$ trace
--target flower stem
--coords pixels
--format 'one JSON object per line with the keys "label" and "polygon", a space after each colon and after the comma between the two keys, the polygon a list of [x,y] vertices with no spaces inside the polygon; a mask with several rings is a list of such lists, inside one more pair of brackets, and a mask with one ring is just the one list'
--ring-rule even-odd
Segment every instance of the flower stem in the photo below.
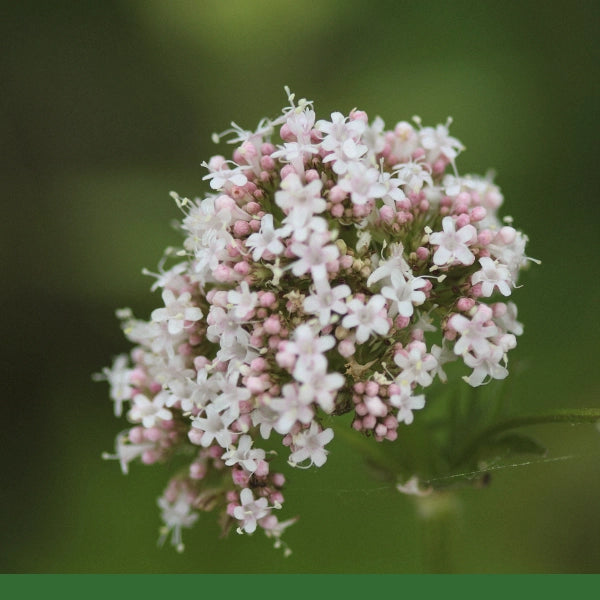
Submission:
{"label": "flower stem", "polygon": [[568,423],[572,424],[593,423],[600,421],[600,408],[583,408],[581,409],[559,409],[545,413],[516,416],[491,426],[483,430],[467,447],[455,464],[460,464],[466,461],[477,449],[480,445],[494,436],[500,433],[521,427],[549,423]]}
{"label": "flower stem", "polygon": [[433,574],[450,573],[454,572],[453,555],[453,540],[457,525],[460,508],[459,500],[455,494],[450,492],[437,492],[428,496],[415,498],[416,508],[419,517],[420,541],[420,572]]}

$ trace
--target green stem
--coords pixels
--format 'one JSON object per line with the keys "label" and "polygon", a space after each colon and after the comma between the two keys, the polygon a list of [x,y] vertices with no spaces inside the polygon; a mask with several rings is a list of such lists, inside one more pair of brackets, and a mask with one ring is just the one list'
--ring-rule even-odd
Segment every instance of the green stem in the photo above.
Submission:
{"label": "green stem", "polygon": [[480,444],[494,436],[502,432],[525,426],[535,425],[549,423],[568,423],[572,424],[593,423],[600,421],[600,409],[596,408],[584,408],[580,409],[558,409],[550,412],[537,414],[516,416],[491,426],[483,430],[467,447],[455,464],[461,464],[467,460],[476,451]]}
{"label": "green stem", "polygon": [[433,494],[422,498],[415,498],[420,534],[420,568],[422,573],[428,573],[437,574],[454,572],[453,556],[454,558],[453,540],[457,532],[458,522],[458,515],[460,507],[457,497],[452,493],[445,492]]}

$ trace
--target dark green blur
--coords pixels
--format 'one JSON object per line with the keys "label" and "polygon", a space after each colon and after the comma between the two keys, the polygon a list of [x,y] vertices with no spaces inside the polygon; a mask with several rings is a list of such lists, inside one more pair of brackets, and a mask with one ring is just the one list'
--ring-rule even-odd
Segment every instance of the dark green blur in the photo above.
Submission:
{"label": "dark green blur", "polygon": [[[48,573],[419,572],[437,569],[468,573],[600,572],[600,432],[593,426],[550,425],[526,430],[549,448],[548,460],[494,471],[490,486],[458,493],[459,511],[437,543],[436,532],[424,531],[412,502],[366,472],[359,455],[340,439],[334,441],[324,469],[292,472],[287,488],[285,514],[302,516],[285,537],[295,553],[287,560],[260,534],[220,539],[215,514],[203,515],[193,530],[184,532],[185,554],[157,548],[159,517],[155,501],[170,476],[168,468],[133,465],[128,477],[100,457],[127,422],[113,417],[106,384],[91,382],[91,375],[128,348],[113,311],[126,305],[145,318],[159,301],[141,267],[153,270],[165,246],[180,243],[170,224],[179,214],[168,192],[195,197],[207,190],[200,163],[218,151],[209,136],[234,121],[250,130],[262,116],[276,116],[285,102],[284,85],[315,102],[318,118],[357,107],[392,124],[417,114],[432,126],[453,116],[452,133],[468,147],[457,163],[461,173],[495,171],[506,200],[504,210],[530,238],[529,254],[544,261],[524,275],[514,295],[526,331],[513,355],[511,402],[516,412],[598,405],[598,199],[599,3],[590,1],[387,1],[327,0],[308,2],[257,0],[40,2],[13,2],[2,10],[0,125],[4,198],[1,239],[4,285],[2,323],[4,382],[3,490],[0,495],[0,572]],[[446,558],[441,562],[421,545],[428,535]]]}

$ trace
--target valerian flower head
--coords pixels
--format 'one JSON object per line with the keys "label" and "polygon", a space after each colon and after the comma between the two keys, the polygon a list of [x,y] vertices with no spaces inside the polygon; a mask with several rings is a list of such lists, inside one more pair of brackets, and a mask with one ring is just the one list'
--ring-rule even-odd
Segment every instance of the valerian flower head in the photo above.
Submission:
{"label": "valerian flower head", "polygon": [[[181,212],[182,247],[166,251],[152,286],[162,294],[148,321],[134,319],[130,311],[120,311],[124,332],[134,346],[130,356],[121,355],[97,377],[108,381],[116,417],[125,414],[132,426],[117,436],[115,454],[104,456],[118,460],[124,473],[136,462],[151,464],[187,457],[187,467],[172,478],[159,502],[164,524],[161,542],[170,534],[174,545],[182,550],[181,530],[193,526],[200,512],[218,510],[223,530],[251,534],[260,529],[280,547],[283,532],[297,517],[280,520],[272,513],[284,506],[284,476],[276,470],[279,463],[301,468],[326,468],[338,416],[351,412],[353,434],[388,443],[402,437],[402,430],[427,414],[431,385],[451,379],[442,367],[454,360],[466,371],[456,382],[476,386],[508,376],[508,354],[523,330],[515,303],[501,301],[517,289],[518,273],[526,263],[526,236],[497,217],[503,196],[490,178],[459,174],[455,162],[465,147],[449,133],[451,121],[428,128],[402,120],[388,130],[380,116],[370,121],[365,111],[333,112],[328,119],[317,120],[312,100],[298,99],[286,88],[289,104],[276,119],[262,119],[254,131],[235,125],[213,139],[228,140],[234,149],[228,156],[216,155],[205,162],[207,187],[203,197],[193,201],[171,193]],[[398,488],[408,493],[421,493],[414,478]]]}

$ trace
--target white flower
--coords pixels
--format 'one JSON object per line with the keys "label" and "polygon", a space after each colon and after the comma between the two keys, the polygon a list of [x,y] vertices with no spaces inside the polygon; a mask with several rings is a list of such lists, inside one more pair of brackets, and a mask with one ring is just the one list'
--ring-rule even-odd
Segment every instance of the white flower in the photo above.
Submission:
{"label": "white flower", "polygon": [[450,136],[448,128],[453,120],[449,119],[445,125],[438,124],[435,128],[431,127],[425,127],[419,131],[419,135],[422,146],[427,150],[427,161],[434,162],[441,156],[443,156],[452,162],[464,148],[460,141]]}
{"label": "white flower", "polygon": [[216,168],[204,162],[201,164],[212,172],[202,178],[204,180],[210,180],[210,187],[215,190],[223,189],[227,185],[244,186],[247,182],[247,178],[242,172],[240,167],[236,165],[234,169],[227,168],[227,161],[223,160],[221,164]]}
{"label": "white flower", "polygon": [[337,246],[332,244],[323,246],[322,235],[311,235],[307,244],[295,242],[291,244],[290,249],[299,259],[292,263],[292,271],[295,276],[299,276],[304,274],[310,272],[314,281],[326,279],[327,275],[326,264],[338,258],[339,254],[339,250]]}
{"label": "white flower", "polygon": [[241,291],[235,290],[229,291],[227,295],[227,302],[233,305],[233,312],[235,317],[239,319],[244,319],[255,307],[258,301],[258,294],[255,292],[250,292],[248,282],[244,281],[240,285]]}
{"label": "white flower", "polygon": [[472,225],[468,224],[456,231],[454,220],[449,216],[445,216],[442,221],[443,232],[435,232],[429,235],[430,244],[439,245],[433,257],[433,261],[435,265],[442,266],[457,261],[462,264],[467,265],[473,264],[475,257],[469,248],[469,244],[477,239],[477,233],[475,229]]}
{"label": "white flower", "polygon": [[233,447],[226,451],[221,457],[227,466],[232,466],[239,463],[245,470],[251,473],[255,472],[257,468],[257,461],[265,460],[265,451],[261,449],[251,449],[253,442],[252,438],[248,435],[242,435],[238,442],[237,448]]}
{"label": "white flower", "polygon": [[260,231],[249,236],[245,243],[248,248],[252,249],[252,257],[254,261],[260,260],[266,251],[276,256],[280,255],[284,251],[284,246],[280,239],[287,237],[292,230],[288,227],[274,229],[273,222],[273,215],[268,213],[262,217]]}
{"label": "white flower", "polygon": [[233,419],[239,418],[239,403],[248,400],[252,394],[246,387],[238,386],[239,371],[235,371],[227,375],[220,373],[216,373],[212,378],[218,382],[219,388],[219,392],[213,401],[212,405],[220,412],[226,411],[226,414]]}
{"label": "white flower", "polygon": [[208,327],[207,330],[207,338],[214,343],[220,343],[222,348],[229,346],[237,342],[247,346],[249,342],[250,335],[241,325],[240,319],[236,317],[234,310],[225,311],[222,307],[211,305],[207,318]]}
{"label": "white flower", "polygon": [[510,285],[512,281],[511,273],[507,267],[488,257],[484,257],[479,259],[482,269],[473,274],[471,280],[474,285],[480,283],[483,297],[488,297],[492,295],[495,287],[505,296],[511,295]]}
{"label": "white flower", "polygon": [[418,161],[408,161],[410,162],[401,163],[393,167],[398,180],[400,180],[409,192],[416,193],[420,191],[426,185],[433,186],[433,182],[430,173],[430,167],[425,163]]}
{"label": "white flower", "polygon": [[142,273],[153,277],[157,280],[152,285],[150,289],[154,291],[159,288],[163,288],[168,287],[172,289],[176,289],[186,284],[184,277],[181,276],[187,271],[188,266],[185,262],[175,265],[167,271],[163,271],[163,266],[169,255],[165,254],[159,263],[159,273],[155,273],[143,268]]}
{"label": "white flower", "polygon": [[190,378],[178,372],[175,377],[166,381],[164,388],[167,393],[165,404],[168,407],[173,407],[178,402],[183,410],[191,410],[194,405],[188,400],[194,392],[194,388],[196,385]]}
{"label": "white flower", "polygon": [[232,434],[228,427],[234,419],[227,411],[222,416],[214,405],[210,404],[205,408],[205,417],[196,416],[192,422],[192,427],[199,429],[203,432],[200,442],[203,447],[209,447],[215,439],[222,448],[228,448],[232,440]]}
{"label": "white flower", "polygon": [[378,169],[368,166],[361,162],[353,162],[348,164],[346,176],[339,179],[338,184],[340,188],[349,193],[353,204],[360,205],[366,204],[369,200],[383,197],[387,191],[386,186],[379,182],[380,172]]}
{"label": "white flower", "polygon": [[297,327],[293,332],[292,341],[288,342],[285,347],[285,351],[298,357],[294,374],[297,378],[299,372],[303,370],[325,370],[327,365],[327,360],[323,353],[335,346],[335,339],[332,335],[318,336],[310,325],[302,324]]}
{"label": "white flower", "polygon": [[152,312],[151,317],[153,321],[159,323],[167,321],[168,331],[170,335],[177,335],[181,333],[186,325],[186,323],[190,324],[201,319],[203,315],[201,309],[191,304],[191,294],[188,292],[184,292],[177,297],[171,290],[167,289],[162,292],[162,299],[165,304],[165,308],[156,309]]}
{"label": "white flower", "polygon": [[317,122],[316,128],[327,134],[320,144],[323,149],[329,152],[323,160],[324,163],[329,162],[333,162],[333,171],[339,175],[343,175],[347,172],[349,164],[360,159],[368,150],[367,146],[358,141],[367,124],[360,120],[352,120],[346,123],[346,119],[339,111],[331,114],[331,122],[322,120]]}
{"label": "white flower", "polygon": [[[221,388],[219,380],[214,376],[209,378],[209,372],[205,369],[200,369],[197,374],[196,382],[191,388],[191,394],[188,402],[190,405],[187,410],[191,410],[193,406],[200,408],[205,408],[207,404],[215,399]],[[186,410],[186,408],[182,405],[183,410]]]}
{"label": "white flower", "polygon": [[167,353],[167,356],[161,355],[156,356],[152,364],[148,366],[149,373],[154,380],[164,386],[175,380],[183,380],[186,378],[194,376],[194,370],[189,368],[185,356],[178,354],[173,354]]}
{"label": "white flower", "polygon": [[387,334],[390,326],[384,309],[385,303],[385,298],[378,294],[371,297],[365,305],[361,300],[354,298],[348,302],[349,314],[345,316],[342,322],[343,327],[350,329],[356,327],[356,341],[363,344],[373,332],[382,335]]}
{"label": "white flower", "polygon": [[320,467],[326,462],[328,451],[323,447],[333,439],[334,435],[333,430],[329,428],[322,431],[319,425],[313,421],[308,430],[304,430],[293,436],[293,441],[292,446],[294,450],[289,457],[288,462],[291,466],[296,466],[309,459],[310,463],[308,466],[313,465]]}
{"label": "white flower", "polygon": [[265,403],[259,405],[256,409],[252,411],[251,416],[253,425],[258,425],[261,437],[264,439],[269,439],[272,430],[279,419],[279,413],[272,408],[269,404]]}
{"label": "white flower", "polygon": [[275,515],[270,514],[262,519],[259,523],[267,538],[275,538],[274,548],[284,547],[284,557],[289,557],[292,553],[291,549],[286,545],[281,542],[280,538],[287,528],[297,522],[298,516],[284,521],[279,521]]}
{"label": "white flower", "polygon": [[222,261],[227,259],[227,246],[232,240],[232,236],[226,231],[212,230],[207,231],[194,249],[194,262],[193,269],[202,284],[207,282]]}
{"label": "white flower", "polygon": [[283,161],[291,164],[296,173],[303,173],[305,159],[318,152],[318,148],[314,144],[295,142],[286,142],[275,152],[271,154],[272,159],[279,158],[283,160]]}
{"label": "white flower", "polygon": [[324,158],[322,162],[333,162],[333,170],[336,174],[341,175],[345,174],[348,170],[349,166],[362,157],[366,153],[368,149],[366,145],[358,143],[352,139],[346,139],[342,144]]}
{"label": "white flower", "polygon": [[158,421],[163,420],[171,420],[172,414],[168,409],[164,408],[168,394],[158,393],[152,400],[141,394],[137,394],[133,399],[133,405],[127,416],[133,422],[141,422],[145,428],[150,428],[155,426]]}
{"label": "white flower", "polygon": [[408,495],[413,495],[421,497],[429,495],[433,490],[433,488],[429,487],[422,489],[419,484],[419,480],[417,476],[411,476],[404,484],[398,483],[396,486],[397,490],[402,493]]}
{"label": "white flower", "polygon": [[391,153],[397,160],[405,160],[409,159],[418,147],[419,143],[419,139],[416,131],[412,125],[406,121],[402,121],[397,123],[392,134],[387,136],[391,146]]}
{"label": "white flower", "polygon": [[327,151],[332,151],[340,146],[348,139],[359,139],[365,128],[365,123],[360,120],[352,120],[348,122],[341,112],[331,113],[331,121],[319,120],[316,124],[316,129],[326,134],[320,145]]}
{"label": "white flower", "polygon": [[169,532],[172,532],[171,542],[176,548],[178,552],[182,552],[184,549],[181,532],[182,528],[189,528],[194,524],[198,517],[198,513],[192,512],[192,508],[185,494],[180,494],[172,504],[164,497],[159,498],[157,502],[162,511],[160,516],[165,524],[164,530],[159,541],[159,545],[163,544]]}
{"label": "white flower", "polygon": [[231,123],[232,128],[223,132],[220,134],[213,134],[213,142],[216,136],[216,143],[218,143],[221,136],[232,134],[236,134],[228,140],[227,143],[232,144],[242,144],[246,142],[250,142],[258,149],[263,142],[263,138],[271,135],[273,131],[273,124],[269,119],[263,118],[259,122],[256,130],[252,131],[244,130],[234,122]]}
{"label": "white flower", "polygon": [[395,394],[390,396],[389,400],[392,405],[398,409],[397,418],[398,422],[403,422],[408,425],[412,423],[414,419],[412,411],[422,409],[425,405],[425,395],[412,396],[410,389],[402,388],[402,392],[399,394]]}
{"label": "white flower", "polygon": [[507,377],[508,371],[500,362],[504,356],[504,352],[502,348],[493,344],[488,344],[486,352],[475,356],[470,353],[464,353],[463,358],[466,365],[474,369],[470,376],[464,378],[467,383],[474,387],[481,385],[488,376],[494,379],[503,379]]}
{"label": "white flower", "polygon": [[316,402],[326,413],[331,413],[335,407],[334,402],[337,390],[345,384],[345,378],[338,372],[328,374],[323,371],[302,371],[298,373],[298,381],[301,383],[299,391],[299,397],[308,403]]}
{"label": "white flower", "polygon": [[513,282],[516,282],[519,270],[526,264],[527,258],[525,255],[525,249],[528,239],[525,235],[511,227],[502,227],[488,247],[492,255],[502,263],[508,267],[512,275]]}
{"label": "white flower", "polygon": [[310,143],[312,129],[315,124],[315,111],[307,104],[303,110],[293,110],[288,113],[286,123],[289,129],[294,136],[296,136],[297,141],[304,144]]}
{"label": "white flower", "polygon": [[240,494],[241,506],[234,507],[233,515],[237,520],[242,522],[242,526],[238,529],[238,533],[244,532],[251,534],[256,530],[258,520],[266,516],[270,511],[267,499],[262,497],[255,501],[252,492],[249,488],[244,488]]}
{"label": "white flower", "polygon": [[321,326],[323,327],[329,324],[331,320],[331,313],[334,312],[344,315],[347,311],[347,307],[343,299],[350,296],[351,291],[348,285],[344,284],[331,288],[327,280],[325,279],[315,281],[315,293],[306,297],[303,304],[305,312],[317,315]]}
{"label": "white flower", "polygon": [[362,140],[368,148],[371,154],[379,154],[385,147],[385,136],[383,135],[385,124],[381,117],[377,116],[370,126],[366,126],[365,130],[361,137]]}
{"label": "white flower", "polygon": [[[311,131],[313,127],[315,118],[315,114],[311,107],[311,103],[302,99],[302,104],[287,111],[285,118],[285,122],[290,131],[296,138],[296,142],[286,142],[283,146],[279,146],[279,150],[271,154],[271,158],[281,158],[285,161],[291,163],[294,169],[298,173],[304,172],[304,163],[305,159],[318,152],[317,146],[311,143]],[[279,124],[283,121],[279,119],[273,122]]]}
{"label": "white flower", "polygon": [[131,399],[133,392],[133,388],[130,384],[130,377],[132,370],[128,368],[128,357],[123,354],[116,357],[111,368],[103,368],[102,373],[94,376],[94,380],[105,380],[109,383],[110,389],[109,395],[114,402],[114,415],[120,418],[123,408],[123,402]]}
{"label": "white flower", "polygon": [[285,178],[281,183],[281,191],[275,192],[275,203],[288,215],[285,222],[294,228],[304,226],[311,218],[314,214],[323,212],[326,207],[326,201],[321,197],[320,193],[322,186],[322,182],[318,179],[304,185],[300,178],[297,174],[293,173]]}
{"label": "white flower", "polygon": [[[303,225],[293,229],[293,242],[304,242],[310,238],[316,236],[321,239],[324,243],[332,238],[328,228],[328,223],[323,217],[313,216]],[[283,219],[283,223],[287,223],[287,217]],[[286,227],[289,227],[291,232],[291,227],[286,224]]]}
{"label": "white flower", "polygon": [[[190,233],[184,244],[185,248],[191,251],[203,244],[204,237],[208,231],[224,231],[229,225],[233,218],[231,211],[225,210],[216,210],[214,197],[209,197],[204,199],[193,204],[187,199],[182,199],[173,192],[171,194],[176,200],[178,205],[188,207],[188,212],[182,223],[182,228]],[[238,213],[235,217],[240,218],[243,216],[248,217],[246,213],[236,205]],[[233,198],[230,203],[234,203]]]}
{"label": "white flower", "polygon": [[418,317],[414,323],[414,328],[420,330],[424,332],[433,332],[437,331],[437,327],[433,323],[433,318],[427,313],[422,312],[418,314]]}
{"label": "white flower", "polygon": [[391,277],[393,273],[401,273],[407,278],[412,277],[412,272],[404,257],[403,252],[404,248],[401,242],[390,244],[389,249],[390,254],[388,259],[379,263],[378,267],[373,271],[367,280],[367,286],[370,287],[375,283],[383,279],[391,282]]}
{"label": "white flower", "polygon": [[504,330],[518,336],[523,334],[523,324],[517,320],[517,308],[516,304],[512,302],[508,302],[506,305],[506,313],[502,316],[494,319],[495,322]]}
{"label": "white flower", "polygon": [[444,384],[448,380],[447,376],[442,368],[444,364],[455,361],[456,360],[456,356],[453,351],[446,346],[445,340],[443,340],[441,347],[434,344],[431,348],[431,355],[437,360],[437,367],[434,373]]}
{"label": "white flower", "polygon": [[128,474],[128,466],[130,462],[142,455],[146,451],[154,448],[155,444],[151,442],[144,442],[136,444],[129,442],[128,432],[121,432],[116,436],[115,443],[115,454],[102,453],[102,458],[106,460],[114,459],[119,460],[120,466],[123,474]]}
{"label": "white flower", "polygon": [[490,320],[492,315],[490,308],[484,305],[480,305],[476,313],[470,320],[459,314],[454,314],[449,320],[448,325],[460,334],[459,339],[455,342],[454,349],[454,353],[458,355],[462,355],[470,350],[474,351],[477,356],[487,356],[489,349],[489,338],[498,334],[498,329]]}
{"label": "white flower", "polygon": [[[259,355],[258,351],[250,346],[248,342],[248,337],[243,338],[228,339],[222,338],[220,341],[220,348],[216,356],[217,360],[223,362],[229,362],[228,369],[228,373],[232,371],[239,373],[239,368],[241,364],[248,364]],[[245,336],[249,336],[248,332],[240,328],[240,332],[244,332]]]}
{"label": "white flower", "polygon": [[310,405],[312,404],[312,398],[308,398],[300,395],[297,385],[293,384],[285,384],[282,389],[282,397],[270,400],[269,406],[278,414],[278,418],[273,427],[279,433],[283,435],[289,433],[293,426],[298,421],[302,423],[307,424],[311,422],[314,416],[314,412]]}
{"label": "white flower", "polygon": [[449,174],[444,176],[442,183],[442,187],[446,195],[452,198],[455,198],[461,192],[468,182],[462,178],[454,175]]}
{"label": "white flower", "polygon": [[394,361],[402,370],[398,378],[398,384],[402,387],[408,387],[415,383],[425,387],[429,386],[433,380],[431,373],[438,367],[438,363],[435,357],[431,354],[427,354],[425,344],[416,342],[409,345],[410,350],[398,352],[394,357]]}
{"label": "white flower", "polygon": [[240,375],[240,368],[234,368],[224,373],[220,393],[214,400],[215,405],[220,406],[224,406],[233,416],[236,420],[239,415],[239,403],[248,401],[251,397],[251,393],[249,389],[239,381]]}
{"label": "white flower", "polygon": [[510,350],[515,348],[517,344],[515,335],[508,333],[502,333],[502,334],[490,339],[491,342],[501,348],[503,353],[506,353]]}
{"label": "white flower", "polygon": [[391,286],[382,287],[381,294],[391,301],[390,310],[390,316],[392,317],[398,314],[404,317],[411,317],[414,312],[414,307],[423,304],[426,299],[425,293],[419,290],[426,285],[426,280],[420,277],[405,279],[401,272],[394,272],[391,277]]}
{"label": "white flower", "polygon": [[401,187],[404,184],[403,180],[398,177],[394,177],[394,174],[381,171],[379,181],[384,186],[386,191],[382,198],[383,203],[390,206],[395,209],[396,207],[396,202],[402,200],[407,197]]}

